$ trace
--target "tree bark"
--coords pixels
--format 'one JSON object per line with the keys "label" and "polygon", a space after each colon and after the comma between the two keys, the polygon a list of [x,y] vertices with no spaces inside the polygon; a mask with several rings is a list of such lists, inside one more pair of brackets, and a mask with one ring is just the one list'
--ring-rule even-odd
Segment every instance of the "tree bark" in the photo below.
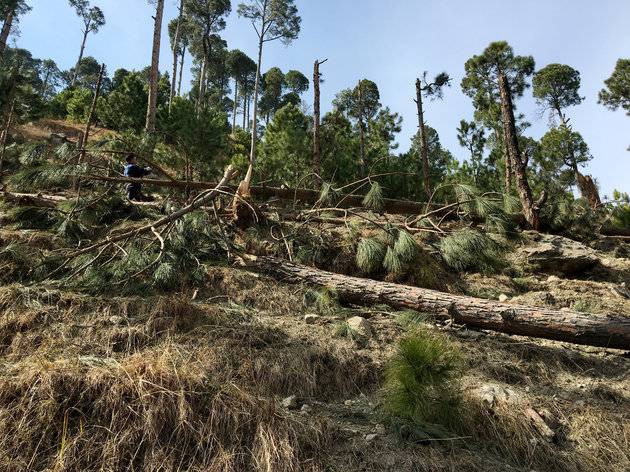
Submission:
{"label": "tree bark", "polygon": [[416,79],[416,96],[417,112],[419,124],[420,142],[420,148],[419,150],[422,163],[423,173],[423,180],[426,197],[431,199],[432,191],[430,177],[430,172],[428,154],[428,149],[424,116],[422,96],[422,88],[421,79]]}
{"label": "tree bark", "polygon": [[284,260],[268,257],[245,256],[246,267],[269,275],[283,282],[312,284],[334,289],[342,301],[360,304],[386,304],[399,309],[411,309],[430,314],[436,319],[451,320],[458,324],[505,333],[608,348],[630,349],[630,317],[618,314],[600,315],[554,310],[548,308],[523,306],[440,292],[421,288],[341,275],[295,264]]}
{"label": "tree bark", "polygon": [[89,22],[85,29],[81,45],[80,52],[75,68],[71,84],[71,87],[75,87],[78,76],[80,64],[82,60],[84,54],[85,46],[89,32]]}
{"label": "tree bark", "polygon": [[0,60],[2,60],[5,51],[12,26],[15,12],[11,10],[7,13],[0,35]]}
{"label": "tree bark", "polygon": [[179,13],[175,34],[173,41],[173,66],[172,81],[169,100],[169,113],[171,112],[173,100],[175,96],[177,88],[178,57],[178,52],[180,33],[181,24],[183,16],[184,6],[184,0],[180,0]]}
{"label": "tree bark", "polygon": [[156,118],[159,72],[159,60],[161,41],[161,34],[164,5],[164,0],[158,0],[157,3],[153,37],[152,58],[149,82],[149,93],[145,129],[147,133],[151,134],[155,133],[156,125]]}
{"label": "tree bark", "polygon": [[499,79],[499,83],[504,131],[504,138],[507,144],[508,155],[513,173],[516,178],[516,184],[518,191],[525,218],[529,226],[535,230],[539,230],[540,225],[539,216],[540,210],[534,201],[531,189],[528,182],[527,175],[527,159],[522,156],[519,146],[511,94],[510,88],[507,78],[504,74],[500,74]]}

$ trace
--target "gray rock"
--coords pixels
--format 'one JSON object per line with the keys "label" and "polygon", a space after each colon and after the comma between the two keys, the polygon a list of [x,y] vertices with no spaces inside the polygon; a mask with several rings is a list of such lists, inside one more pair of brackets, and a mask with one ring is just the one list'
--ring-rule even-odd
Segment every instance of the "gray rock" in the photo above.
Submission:
{"label": "gray rock", "polygon": [[313,325],[311,324],[316,324],[317,322],[321,317],[317,315],[312,314],[308,314],[304,316],[304,321],[308,324]]}
{"label": "gray rock", "polygon": [[524,247],[519,250],[520,255],[531,265],[537,270],[569,275],[579,273],[594,267],[599,261],[594,252],[594,250],[578,242],[559,236],[538,234],[535,241]]}
{"label": "gray rock", "polygon": [[368,434],[365,436],[365,440],[368,442],[372,442],[374,441],[378,438],[378,434]]}
{"label": "gray rock", "polygon": [[310,405],[306,404],[305,404],[303,406],[302,404],[301,410],[300,408],[301,413],[305,414],[309,414],[312,412],[312,408]]}
{"label": "gray rock", "polygon": [[509,299],[509,297],[505,294],[500,294],[499,299],[498,297],[499,302],[504,303],[508,301]]}
{"label": "gray rock", "polygon": [[548,283],[556,283],[560,281],[561,279],[558,277],[554,275],[552,275],[548,277],[547,280]]}
{"label": "gray rock", "polygon": [[487,384],[482,386],[477,390],[477,394],[486,405],[492,408],[501,403],[507,403],[514,402],[518,398],[517,394],[513,390],[494,384]]}
{"label": "gray rock", "polygon": [[365,339],[371,338],[373,334],[371,324],[363,317],[356,316],[348,319],[347,322],[349,328]]}

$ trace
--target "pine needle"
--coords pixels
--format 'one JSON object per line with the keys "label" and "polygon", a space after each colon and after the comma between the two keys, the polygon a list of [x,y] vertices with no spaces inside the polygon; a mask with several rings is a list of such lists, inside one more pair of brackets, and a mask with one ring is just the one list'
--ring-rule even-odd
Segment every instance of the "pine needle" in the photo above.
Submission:
{"label": "pine needle", "polygon": [[364,238],[359,243],[357,249],[357,254],[356,259],[359,269],[367,273],[373,273],[381,269],[384,258],[385,258],[386,250],[385,246],[374,238]]}
{"label": "pine needle", "polygon": [[382,211],[384,203],[383,194],[382,188],[378,182],[373,182],[369,191],[366,195],[363,200],[363,206],[374,211],[378,212]]}

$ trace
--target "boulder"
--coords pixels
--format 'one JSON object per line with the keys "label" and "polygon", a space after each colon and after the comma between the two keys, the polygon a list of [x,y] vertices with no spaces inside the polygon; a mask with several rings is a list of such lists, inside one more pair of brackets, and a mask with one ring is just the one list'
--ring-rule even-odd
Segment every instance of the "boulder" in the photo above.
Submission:
{"label": "boulder", "polygon": [[371,325],[364,317],[355,316],[347,320],[348,327],[359,335],[363,338],[368,339],[372,337],[372,330]]}
{"label": "boulder", "polygon": [[304,316],[304,320],[306,324],[316,324],[321,317],[317,315],[311,314],[309,314]]}
{"label": "boulder", "polygon": [[553,235],[537,234],[535,240],[528,245],[523,247],[519,250],[520,255],[525,259],[527,263],[537,270],[545,272],[560,273],[567,275],[576,274],[592,268],[597,264],[599,260],[595,255],[594,250],[576,241],[559,236]]}
{"label": "boulder", "polygon": [[53,145],[60,145],[69,142],[66,135],[61,133],[51,133],[48,138],[48,142]]}
{"label": "boulder", "polygon": [[505,294],[501,294],[498,299],[500,301],[498,302],[504,303],[508,301],[509,299],[509,297]]}

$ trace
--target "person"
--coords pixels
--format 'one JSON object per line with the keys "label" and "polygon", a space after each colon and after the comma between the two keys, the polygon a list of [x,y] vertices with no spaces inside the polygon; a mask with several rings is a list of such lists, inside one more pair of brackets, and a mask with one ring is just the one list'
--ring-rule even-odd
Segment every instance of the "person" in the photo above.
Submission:
{"label": "person", "polygon": [[[150,174],[153,170],[149,167],[142,167],[137,164],[137,157],[133,154],[129,154],[126,158],[127,165],[125,167],[124,172],[124,176],[130,178],[141,178]],[[136,201],[150,201],[152,199],[142,194],[142,184],[137,182],[127,184],[127,195],[129,200]]]}

